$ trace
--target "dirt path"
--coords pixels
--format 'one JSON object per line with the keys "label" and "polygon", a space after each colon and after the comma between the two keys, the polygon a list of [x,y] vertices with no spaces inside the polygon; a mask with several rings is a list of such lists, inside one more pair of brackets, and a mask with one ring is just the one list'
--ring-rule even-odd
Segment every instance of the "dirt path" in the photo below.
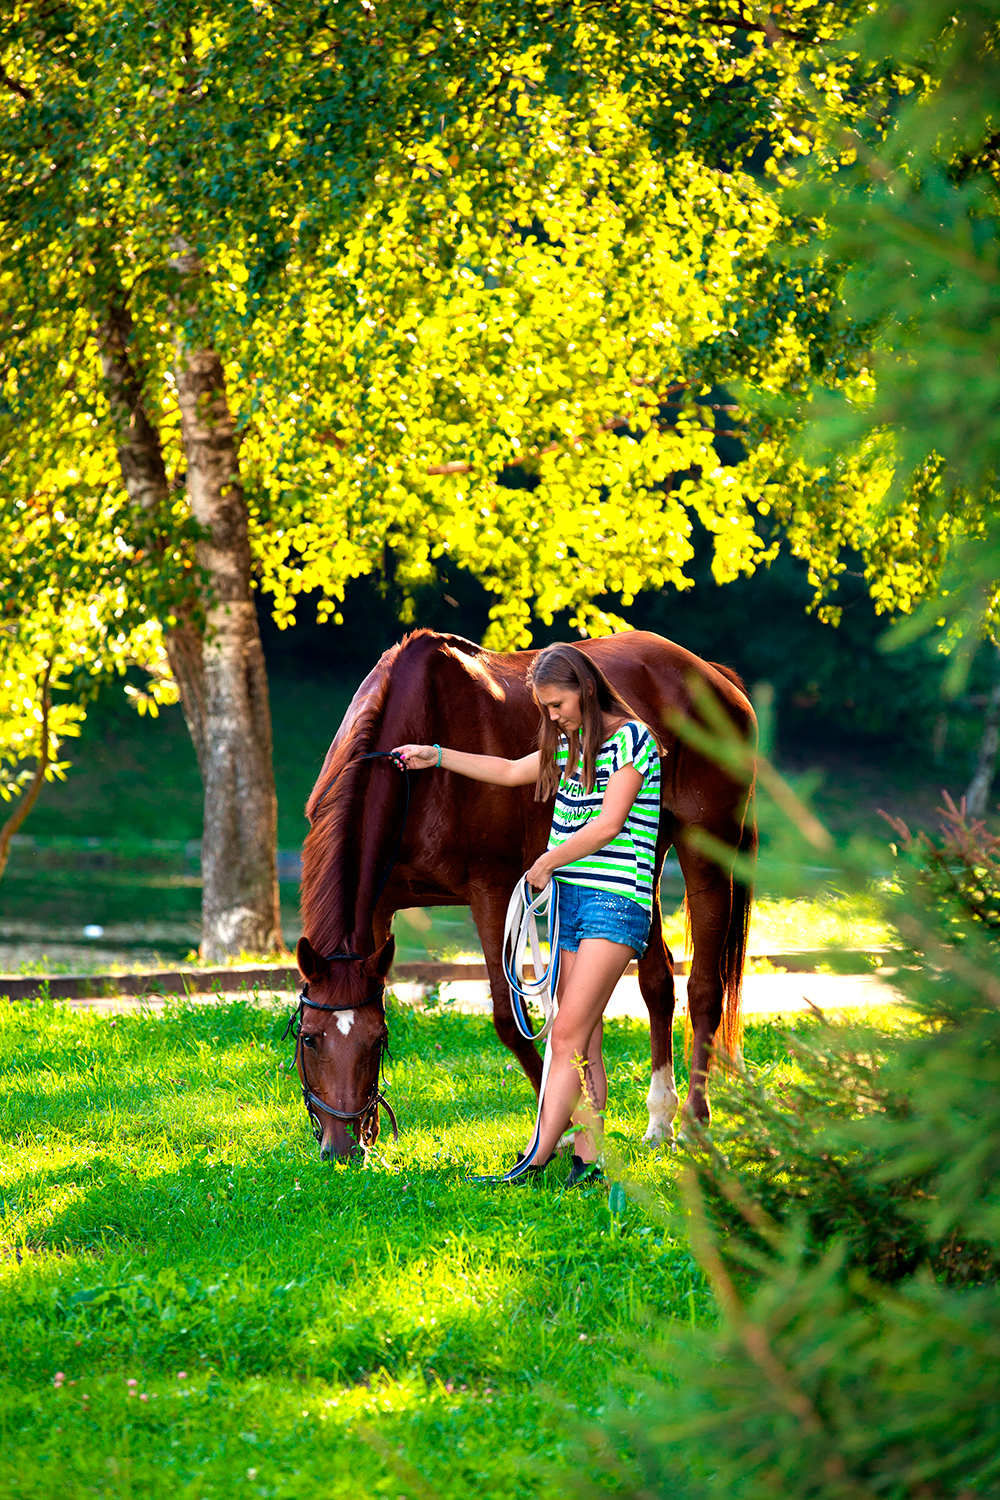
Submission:
{"label": "dirt path", "polygon": [[[843,976],[830,974],[787,973],[783,974],[748,974],[744,981],[743,1002],[746,1015],[791,1013],[810,1010],[814,1005],[825,1012],[892,1004],[898,998],[890,983],[872,974]],[[485,1013],[491,1010],[488,987],[484,983],[461,981],[440,986],[442,999],[463,1011]],[[647,1013],[636,977],[627,977],[620,981],[606,1011],[606,1016],[646,1019]],[[686,1009],[687,976],[680,976],[675,980],[679,1011]],[[417,986],[399,986],[400,999],[418,1001],[419,996],[403,993]]]}
{"label": "dirt path", "polygon": [[[790,974],[749,974],[744,981],[744,1011],[749,1016],[802,1012],[817,1007],[825,1013],[890,1004],[898,998],[888,979],[874,975]],[[56,1001],[70,1008],[108,1015],[159,1011],[169,1002],[159,997],[122,996]],[[441,1001],[461,1012],[487,1014],[491,1011],[488,985],[481,981],[456,981],[441,985]],[[606,1016],[645,1019],[647,1013],[635,977],[624,978],[619,984],[607,1009]],[[422,1004],[425,987],[409,983],[393,987],[398,998],[405,1003]],[[200,1004],[229,1003],[233,995],[193,994],[189,999]],[[288,991],[261,991],[260,1000],[289,1005]],[[686,976],[676,979],[679,1010],[686,1008]]]}

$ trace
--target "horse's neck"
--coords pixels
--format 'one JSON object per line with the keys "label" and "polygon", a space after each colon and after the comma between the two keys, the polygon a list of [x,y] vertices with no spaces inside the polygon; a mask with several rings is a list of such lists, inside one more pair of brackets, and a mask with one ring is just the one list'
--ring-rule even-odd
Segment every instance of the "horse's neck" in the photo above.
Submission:
{"label": "horse's neck", "polygon": [[371,947],[370,937],[366,942],[363,924],[357,919],[361,908],[362,886],[369,884],[365,879],[365,838],[360,819],[354,816],[353,812],[338,828],[334,847],[330,850],[327,866],[329,884],[334,894],[334,905],[331,914],[331,951],[353,951],[367,955]]}

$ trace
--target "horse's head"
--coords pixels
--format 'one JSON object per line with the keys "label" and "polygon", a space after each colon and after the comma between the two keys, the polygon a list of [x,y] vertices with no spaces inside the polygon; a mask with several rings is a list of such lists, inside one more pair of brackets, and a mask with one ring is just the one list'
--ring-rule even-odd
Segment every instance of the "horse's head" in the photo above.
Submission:
{"label": "horse's head", "polygon": [[394,938],[390,937],[380,951],[367,958],[347,956],[322,957],[303,936],[298,943],[297,961],[305,982],[299,1002],[296,1062],[305,1100],[324,1161],[346,1157],[375,1143],[379,1132],[380,1091],[380,1070],[387,1037],[384,1003],[385,978],[394,957]]}

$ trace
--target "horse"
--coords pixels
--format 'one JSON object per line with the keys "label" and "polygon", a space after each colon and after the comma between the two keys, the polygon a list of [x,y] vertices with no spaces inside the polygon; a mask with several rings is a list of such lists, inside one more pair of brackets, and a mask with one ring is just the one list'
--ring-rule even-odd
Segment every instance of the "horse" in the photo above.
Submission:
{"label": "horse", "polygon": [[[323,1159],[331,1161],[372,1145],[379,1132],[380,1068],[388,1037],[383,996],[395,949],[390,925],[397,909],[467,904],[478,930],[489,976],[495,1029],[538,1094],[542,1069],[538,1051],[516,1028],[502,963],[505,914],[513,885],[547,845],[553,803],[534,801],[534,787],[501,788],[442,771],[401,773],[385,753],[396,744],[437,742],[466,751],[518,758],[533,750],[539,714],[526,680],[536,652],[495,653],[459,636],[419,629],[385,652],[357,690],[330,748],[305,810],[311,825],[303,846],[298,964],[305,983],[298,1011],[296,1065]],[[659,739],[662,753],[662,802],[654,879],[654,907],[650,943],[638,966],[639,987],[649,1012],[651,1049],[647,1144],[671,1143],[678,1102],[673,1063],[674,963],[662,934],[659,887],[664,857],[673,845],[683,874],[693,952],[687,988],[691,1041],[690,1085],[684,1107],[695,1121],[710,1120],[707,1077],[717,1038],[728,1055],[737,1056],[742,1038],[740,994],[753,890],[708,845],[753,858],[757,842],[750,789],[676,732],[678,717],[699,720],[693,684],[705,684],[744,737],[755,733],[754,712],[736,674],[652,633],[630,632],[578,642]]]}

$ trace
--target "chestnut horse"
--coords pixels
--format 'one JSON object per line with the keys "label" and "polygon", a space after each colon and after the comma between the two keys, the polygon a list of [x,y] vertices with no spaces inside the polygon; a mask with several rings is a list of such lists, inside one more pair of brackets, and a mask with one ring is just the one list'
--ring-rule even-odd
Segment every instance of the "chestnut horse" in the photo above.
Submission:
{"label": "chestnut horse", "polygon": [[[538,1092],[542,1059],[515,1026],[502,964],[504,920],[511,891],[520,875],[546,847],[553,804],[534,802],[534,787],[501,788],[442,771],[402,773],[383,753],[398,744],[439,742],[464,751],[519,758],[533,749],[540,715],[525,680],[536,652],[495,653],[455,636],[419,629],[388,650],[356,692],[305,809],[312,825],[303,850],[301,938],[297,955],[309,999],[299,1010],[298,1072],[323,1118],[310,1105],[324,1158],[346,1155],[361,1143],[370,1144],[378,1132],[379,1066],[387,1035],[382,994],[393,956],[392,915],[401,908],[463,904],[471,908],[489,972],[495,1029]],[[756,848],[756,830],[748,809],[748,790],[670,730],[673,714],[696,718],[687,684],[695,676],[708,685],[744,735],[754,733],[753,710],[735,675],[654,634],[635,632],[579,642],[635,711],[658,733],[663,751],[662,802],[654,890],[668,849],[675,846],[686,886],[693,951],[687,994],[693,1037],[691,1082],[685,1107],[698,1119],[708,1120],[707,1075],[716,1035],[733,1056],[741,1042],[740,990],[752,893],[686,835],[696,829],[750,855]],[[672,1140],[677,1103],[673,1064],[674,961],[663,939],[657,896],[649,945],[638,965],[639,986],[650,1016],[652,1073],[648,1099],[650,1145]]]}

